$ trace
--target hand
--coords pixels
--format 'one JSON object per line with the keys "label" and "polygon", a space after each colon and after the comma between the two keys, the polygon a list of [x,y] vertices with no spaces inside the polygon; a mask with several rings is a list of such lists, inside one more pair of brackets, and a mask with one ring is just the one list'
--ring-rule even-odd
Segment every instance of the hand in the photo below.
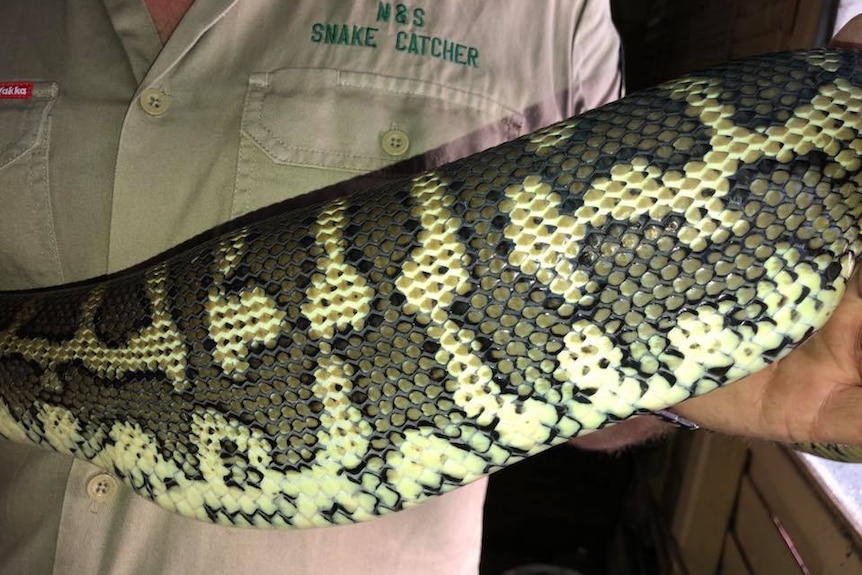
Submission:
{"label": "hand", "polygon": [[[822,329],[789,355],[760,372],[703,396],[688,400],[674,407],[675,412],[705,428],[735,435],[786,442],[831,442],[862,445],[862,270],[851,277],[844,297],[832,317]],[[665,432],[669,427],[650,417],[632,419],[619,425],[573,441],[574,445],[590,449],[615,449]],[[862,49],[862,14],[849,22],[833,39],[832,45],[836,47]]]}
{"label": "hand", "polygon": [[846,292],[832,317],[823,328],[797,349],[765,370],[706,395],[685,401],[674,408],[677,413],[710,429],[738,435],[790,442],[806,441],[833,442],[862,445],[862,273],[857,273],[851,278]]}

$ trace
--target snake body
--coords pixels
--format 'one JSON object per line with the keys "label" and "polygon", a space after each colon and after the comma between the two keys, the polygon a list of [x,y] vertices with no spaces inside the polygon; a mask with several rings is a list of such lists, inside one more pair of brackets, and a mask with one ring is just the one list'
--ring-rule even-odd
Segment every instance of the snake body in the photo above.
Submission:
{"label": "snake body", "polygon": [[661,409],[743,377],[783,356],[826,321],[838,302],[860,249],[862,72],[855,52],[811,51],[752,58],[670,82],[511,142],[379,190],[298,208],[229,232],[140,268],[78,285],[0,294],[0,434],[12,440],[35,443],[96,463],[166,509],[206,521],[263,527],[308,526],[354,522],[407,507],[564,441],[641,413]]}

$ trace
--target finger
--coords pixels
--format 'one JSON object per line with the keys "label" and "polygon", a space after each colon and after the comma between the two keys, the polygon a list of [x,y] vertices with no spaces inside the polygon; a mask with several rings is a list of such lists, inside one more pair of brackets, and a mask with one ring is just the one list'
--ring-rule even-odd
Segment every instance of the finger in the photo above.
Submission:
{"label": "finger", "polygon": [[833,48],[841,48],[858,49],[862,48],[862,14],[856,16],[843,26],[828,45]]}
{"label": "finger", "polygon": [[829,398],[819,411],[813,434],[812,441],[824,441],[852,445],[861,445],[862,432],[862,388],[856,387],[845,387],[836,390]]}

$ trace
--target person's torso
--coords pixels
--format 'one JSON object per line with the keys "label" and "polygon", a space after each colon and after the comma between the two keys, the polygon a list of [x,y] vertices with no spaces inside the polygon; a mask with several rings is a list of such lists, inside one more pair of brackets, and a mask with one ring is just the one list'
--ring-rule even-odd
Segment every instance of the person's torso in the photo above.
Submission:
{"label": "person's torso", "polygon": [[[196,2],[163,49],[143,5],[84,1],[55,6],[35,2],[11,9],[0,20],[4,49],[0,54],[0,83],[32,89],[30,98],[0,98],[0,284],[0,288],[20,288],[77,280],[132,265],[219,223],[256,208],[430,151],[426,163],[438,164],[509,139],[608,98],[608,93],[592,94],[584,82],[609,83],[607,78],[576,77],[573,72],[596,55],[574,53],[581,12],[552,3],[492,2],[440,2],[427,6],[382,2],[222,2]],[[599,39],[598,48],[616,50],[616,43]]]}
{"label": "person's torso", "polygon": [[[0,5],[0,289],[30,288],[84,279],[135,264],[209,228],[260,207],[417,156],[396,172],[433,166],[501,142],[612,99],[619,95],[618,43],[604,2],[439,1],[426,5],[371,1],[356,2],[197,1],[163,48],[142,2],[85,0],[65,3],[27,0]],[[478,559],[483,484],[468,487],[431,504],[367,525],[295,534],[238,532],[173,516],[122,488],[111,498],[97,502],[88,496],[87,483],[102,476],[96,467],[57,456],[0,442],[0,533],[18,533],[12,542],[0,540],[0,565],[32,565],[36,556],[57,572],[168,572],[180,570],[246,569],[258,572],[472,572]]]}

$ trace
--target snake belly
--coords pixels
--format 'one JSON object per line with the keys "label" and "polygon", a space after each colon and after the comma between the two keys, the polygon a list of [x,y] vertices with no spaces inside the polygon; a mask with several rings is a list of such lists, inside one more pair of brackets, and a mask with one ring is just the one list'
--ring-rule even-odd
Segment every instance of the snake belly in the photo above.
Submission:
{"label": "snake belly", "polygon": [[755,57],[661,85],[535,133],[397,184],[296,209],[232,231],[137,269],[79,285],[0,294],[0,433],[8,439],[39,444],[97,464],[164,508],[207,522],[261,527],[301,527],[355,522],[410,506],[564,441],[641,413],[664,408],[743,377],[783,356],[825,322],[838,303],[860,249],[862,72],[856,52],[811,51]]}

